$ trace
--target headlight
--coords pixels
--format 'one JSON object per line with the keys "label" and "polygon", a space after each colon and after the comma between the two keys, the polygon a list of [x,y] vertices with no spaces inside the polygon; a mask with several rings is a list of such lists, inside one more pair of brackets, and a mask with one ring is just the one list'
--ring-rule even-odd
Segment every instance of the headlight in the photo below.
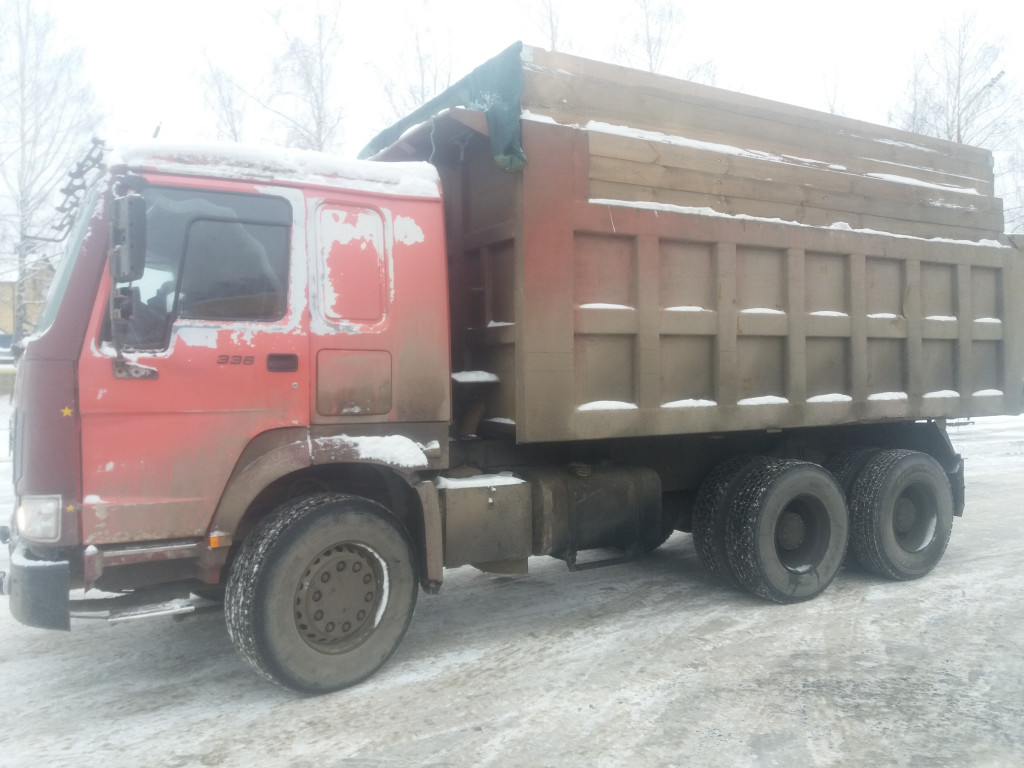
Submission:
{"label": "headlight", "polygon": [[62,498],[58,496],[26,496],[21,498],[21,502],[15,513],[15,522],[17,530],[20,536],[28,540],[44,542],[56,541],[60,538]]}

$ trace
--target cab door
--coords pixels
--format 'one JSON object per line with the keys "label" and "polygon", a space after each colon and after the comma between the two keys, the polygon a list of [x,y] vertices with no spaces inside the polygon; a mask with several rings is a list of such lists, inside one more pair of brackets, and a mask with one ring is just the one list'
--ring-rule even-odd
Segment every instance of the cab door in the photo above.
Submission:
{"label": "cab door", "polygon": [[306,344],[304,258],[293,257],[296,210],[302,212],[301,196],[287,191],[267,193],[242,184],[202,184],[186,187],[149,183],[141,192],[146,201],[146,269],[141,279],[120,292],[130,297],[131,318],[117,329],[116,345],[105,306],[97,306],[80,365],[79,407],[82,419],[83,483],[83,543],[94,544],[198,537],[204,535],[228,477],[251,438],[267,430],[306,423],[308,411],[308,348]]}

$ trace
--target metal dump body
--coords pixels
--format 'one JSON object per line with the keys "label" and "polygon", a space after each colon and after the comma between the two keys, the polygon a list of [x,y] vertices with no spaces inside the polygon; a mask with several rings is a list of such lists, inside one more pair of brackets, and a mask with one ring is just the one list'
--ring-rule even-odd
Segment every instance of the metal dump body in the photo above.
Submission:
{"label": "metal dump body", "polygon": [[1021,410],[1021,253],[1002,233],[1001,201],[993,197],[991,155],[985,151],[681,81],[543,51],[514,47],[398,126],[379,159],[432,159],[446,190],[454,371],[486,371],[455,387],[455,402],[469,429],[513,431],[519,443],[711,432],[1008,413]]}

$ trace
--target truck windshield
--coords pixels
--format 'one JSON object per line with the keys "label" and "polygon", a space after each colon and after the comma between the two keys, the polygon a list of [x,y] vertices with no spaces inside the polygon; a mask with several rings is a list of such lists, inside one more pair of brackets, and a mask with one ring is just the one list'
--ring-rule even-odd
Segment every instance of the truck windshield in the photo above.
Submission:
{"label": "truck windshield", "polygon": [[64,252],[56,268],[55,275],[47,293],[43,309],[32,335],[39,336],[46,332],[53,323],[65,295],[72,271],[82,247],[102,184],[98,181],[88,189],[80,205],[66,244]]}

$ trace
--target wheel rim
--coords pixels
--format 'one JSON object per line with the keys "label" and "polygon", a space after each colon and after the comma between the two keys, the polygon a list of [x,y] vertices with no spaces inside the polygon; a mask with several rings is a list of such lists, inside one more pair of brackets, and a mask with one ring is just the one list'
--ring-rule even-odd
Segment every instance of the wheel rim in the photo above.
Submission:
{"label": "wheel rim", "polygon": [[296,589],[294,614],[296,627],[306,643],[319,652],[337,654],[349,652],[359,645],[371,635],[379,620],[387,600],[387,583],[385,567],[379,555],[368,547],[353,543],[335,544],[322,551],[306,568]]}
{"label": "wheel rim", "polygon": [[906,552],[913,553],[926,549],[934,538],[937,526],[937,506],[934,499],[923,487],[915,485],[907,488],[899,497],[893,507],[892,526],[894,537],[901,548]]}
{"label": "wheel rim", "polygon": [[775,531],[775,548],[778,559],[787,570],[796,573],[805,573],[818,566],[827,551],[830,531],[828,512],[823,504],[814,497],[802,496],[791,501],[781,512],[776,522]]}

